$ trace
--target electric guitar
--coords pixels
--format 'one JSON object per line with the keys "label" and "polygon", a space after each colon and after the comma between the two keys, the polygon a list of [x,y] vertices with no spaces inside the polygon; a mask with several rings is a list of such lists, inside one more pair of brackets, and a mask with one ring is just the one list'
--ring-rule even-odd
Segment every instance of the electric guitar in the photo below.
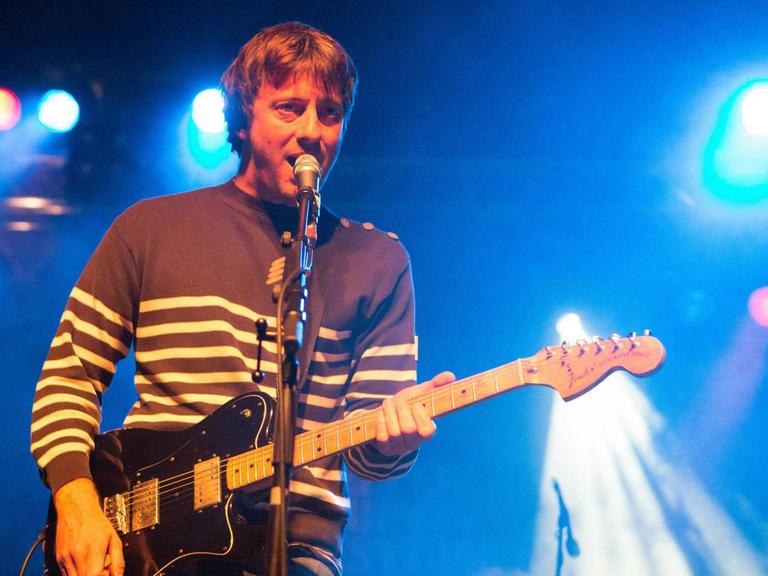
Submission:
{"label": "electric guitar", "polygon": [[[91,459],[92,472],[105,512],[122,541],[127,576],[171,574],[183,575],[212,560],[236,560],[264,558],[265,525],[245,521],[237,511],[238,499],[255,488],[266,488],[272,472],[273,447],[269,440],[275,402],[265,393],[253,392],[234,398],[196,425],[182,431],[164,432],[141,429],[117,430],[98,435]],[[616,370],[625,370],[637,376],[649,375],[662,365],[666,353],[660,341],[649,335],[617,337],[545,347],[532,357],[521,359],[432,390],[410,400],[411,404],[421,403],[434,418],[522,386],[545,385],[555,389],[566,402],[584,394]],[[341,420],[295,435],[293,465],[301,466],[361,444],[374,440],[378,408],[354,413]],[[61,576],[55,558],[56,511],[51,503],[46,531],[45,572],[50,576]]]}

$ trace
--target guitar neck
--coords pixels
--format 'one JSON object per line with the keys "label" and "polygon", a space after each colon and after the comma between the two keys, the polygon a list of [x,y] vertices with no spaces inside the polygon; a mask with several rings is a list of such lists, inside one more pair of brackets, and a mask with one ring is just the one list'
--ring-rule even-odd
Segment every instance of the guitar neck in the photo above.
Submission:
{"label": "guitar neck", "polygon": [[[525,385],[536,384],[552,387],[567,401],[584,394],[616,370],[625,370],[637,376],[649,375],[661,366],[666,354],[662,343],[648,333],[642,337],[632,333],[624,339],[615,334],[607,339],[596,337],[591,343],[581,339],[574,344],[563,343],[559,346],[545,347],[534,356],[509,363],[483,373],[432,389],[409,400],[410,405],[421,404],[433,418],[437,417]],[[295,437],[293,462],[295,466],[305,465],[319,459],[368,442],[375,439],[377,418],[381,408],[356,411],[339,421],[299,434]],[[272,475],[272,444],[227,459],[227,485],[230,490],[246,486]]]}
{"label": "guitar neck", "polygon": [[[411,406],[421,404],[433,418],[438,417],[527,384],[523,375],[527,369],[524,360],[517,360],[491,370],[430,390],[409,400]],[[322,458],[374,440],[376,436],[376,422],[381,408],[355,411],[344,418],[316,429],[298,434],[294,438],[294,466],[301,466]],[[272,457],[273,445],[269,444],[230,458],[226,466],[227,485],[230,490],[241,488],[259,481],[272,475]]]}

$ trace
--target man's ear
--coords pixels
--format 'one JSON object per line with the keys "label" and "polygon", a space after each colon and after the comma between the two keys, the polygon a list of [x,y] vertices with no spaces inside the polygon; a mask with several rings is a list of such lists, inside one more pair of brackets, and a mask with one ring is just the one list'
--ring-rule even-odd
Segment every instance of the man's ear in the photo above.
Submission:
{"label": "man's ear", "polygon": [[246,140],[247,136],[246,130],[243,127],[236,132],[237,137],[241,140]]}

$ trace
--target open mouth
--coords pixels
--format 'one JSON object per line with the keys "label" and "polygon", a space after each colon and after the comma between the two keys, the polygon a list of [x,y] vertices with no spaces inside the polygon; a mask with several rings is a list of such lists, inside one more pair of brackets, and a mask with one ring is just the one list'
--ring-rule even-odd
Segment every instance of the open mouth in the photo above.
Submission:
{"label": "open mouth", "polygon": [[[309,153],[303,152],[299,153],[293,154],[286,156],[286,160],[293,169],[294,166],[296,161],[299,157]],[[319,158],[319,157],[313,154],[312,155],[319,161],[317,162],[321,164],[322,167],[322,163]]]}

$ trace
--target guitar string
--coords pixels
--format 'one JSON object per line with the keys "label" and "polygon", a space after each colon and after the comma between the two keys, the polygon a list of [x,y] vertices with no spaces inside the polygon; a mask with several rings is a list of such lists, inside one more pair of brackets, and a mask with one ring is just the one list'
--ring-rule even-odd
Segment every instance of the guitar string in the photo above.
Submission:
{"label": "guitar string", "polygon": [[[524,383],[524,378],[510,385],[506,382],[503,387],[499,386],[498,377],[511,372],[517,372],[517,376],[522,376],[522,360],[517,360],[499,367],[455,382],[447,386],[436,389],[427,394],[410,399],[408,402],[411,406],[424,401],[439,401],[451,395],[451,409],[447,409],[443,412],[436,412],[433,405],[434,416],[440,415],[509,390]],[[161,484],[164,489],[157,492],[157,507],[165,517],[176,512],[181,505],[186,503],[180,498],[194,492],[194,481],[171,488],[172,484],[176,484],[195,474],[193,470],[158,482],[158,489]],[[360,423],[367,426],[371,417],[375,418],[382,409],[378,408],[367,412],[358,414],[346,420],[337,421],[320,429],[301,433],[297,438],[305,437],[299,441],[302,457],[304,446],[312,447],[315,439],[310,437],[318,434],[325,442],[324,433],[334,434],[332,428],[336,428],[337,449],[330,454],[340,452],[338,436],[340,428]],[[221,480],[221,474],[226,468],[230,460],[241,457],[247,465],[249,457],[257,461],[271,451],[273,445],[267,445],[253,450],[250,457],[246,453],[222,459],[217,469],[219,484]],[[482,384],[484,376],[493,375],[495,389],[493,393],[476,398],[476,388],[478,383]],[[472,402],[456,405],[454,393],[465,384],[473,387]],[[124,500],[132,508],[139,499],[147,497],[135,488],[128,491],[129,497]],[[250,482],[246,472],[246,483],[240,485],[252,484],[270,477],[271,473]],[[262,462],[263,468],[269,460],[265,458]],[[606,375],[612,370],[604,367]],[[167,496],[173,490],[173,499]],[[620,346],[616,346],[614,353],[619,350]],[[353,436],[350,432],[350,440],[353,441]],[[318,458],[312,458],[310,462]]]}
{"label": "guitar string", "polygon": [[[409,404],[414,405],[420,402],[433,399],[438,402],[454,395],[455,390],[465,384],[477,386],[477,380],[481,380],[484,376],[495,373],[497,377],[509,372],[519,372],[514,366],[518,361],[499,367],[499,368],[457,381],[448,386],[435,389],[429,394],[430,398],[419,397],[410,399]],[[194,476],[196,472],[192,470],[159,481],[156,495],[158,499],[170,492],[175,492],[187,486],[193,486],[195,482]],[[266,465],[271,459],[265,457],[272,452],[272,444],[254,449],[249,453],[245,453],[222,459],[216,471],[219,475],[224,472],[229,462],[239,458],[246,464],[251,460],[258,461],[263,460],[262,465]],[[375,424],[375,418],[380,409],[373,410],[353,416],[348,420],[341,420],[326,426],[326,433],[334,436],[332,428],[341,429],[362,424]],[[147,498],[149,489],[140,487],[128,491],[129,497],[124,499],[126,504],[131,505],[138,499]],[[303,448],[311,448],[315,438],[310,438],[319,432],[315,430],[303,432],[299,436],[307,435],[311,436],[299,441],[299,446]],[[260,477],[256,469],[256,478],[252,481],[248,480],[242,485],[251,484],[270,477],[272,472]],[[453,401],[451,409],[462,407],[466,404],[455,405]],[[435,415],[445,414],[451,410],[446,410]],[[306,463],[322,457],[314,457]],[[504,390],[500,388],[499,392],[506,391],[506,386]],[[246,472],[246,480],[250,476]],[[331,453],[335,453],[341,450],[336,450]]]}
{"label": "guitar string", "polygon": [[[519,373],[518,360],[502,366],[455,382],[444,387],[436,388],[426,395],[409,399],[409,405],[432,401],[439,402],[453,396],[452,408],[434,415],[440,415],[467,404],[455,404],[455,391],[465,385],[477,386],[486,375],[505,376],[510,373]],[[324,426],[326,434],[335,436],[333,428],[338,432],[343,428],[353,427],[358,428],[367,424],[374,425],[381,408],[376,408]],[[190,470],[158,481],[157,498],[185,487],[194,485],[194,470]],[[226,470],[228,463],[241,458],[246,465],[250,460],[270,462],[271,458],[264,458],[273,451],[271,443],[245,453],[221,459],[217,471],[219,475]],[[150,492],[148,488],[140,486],[128,491],[124,502],[131,505],[138,499],[147,497],[142,491]],[[312,447],[314,440],[311,436],[323,432],[319,429],[300,433],[299,437],[307,435],[299,444],[302,455],[304,447]],[[257,482],[270,477],[272,473],[260,477],[257,470],[256,479],[243,485]],[[324,450],[323,456],[313,457],[305,463],[321,458],[326,454]],[[510,388],[499,386],[499,393]],[[496,395],[495,389],[494,393],[481,399]],[[353,444],[348,447],[353,447],[359,444]],[[361,443],[372,440],[368,439]]]}

